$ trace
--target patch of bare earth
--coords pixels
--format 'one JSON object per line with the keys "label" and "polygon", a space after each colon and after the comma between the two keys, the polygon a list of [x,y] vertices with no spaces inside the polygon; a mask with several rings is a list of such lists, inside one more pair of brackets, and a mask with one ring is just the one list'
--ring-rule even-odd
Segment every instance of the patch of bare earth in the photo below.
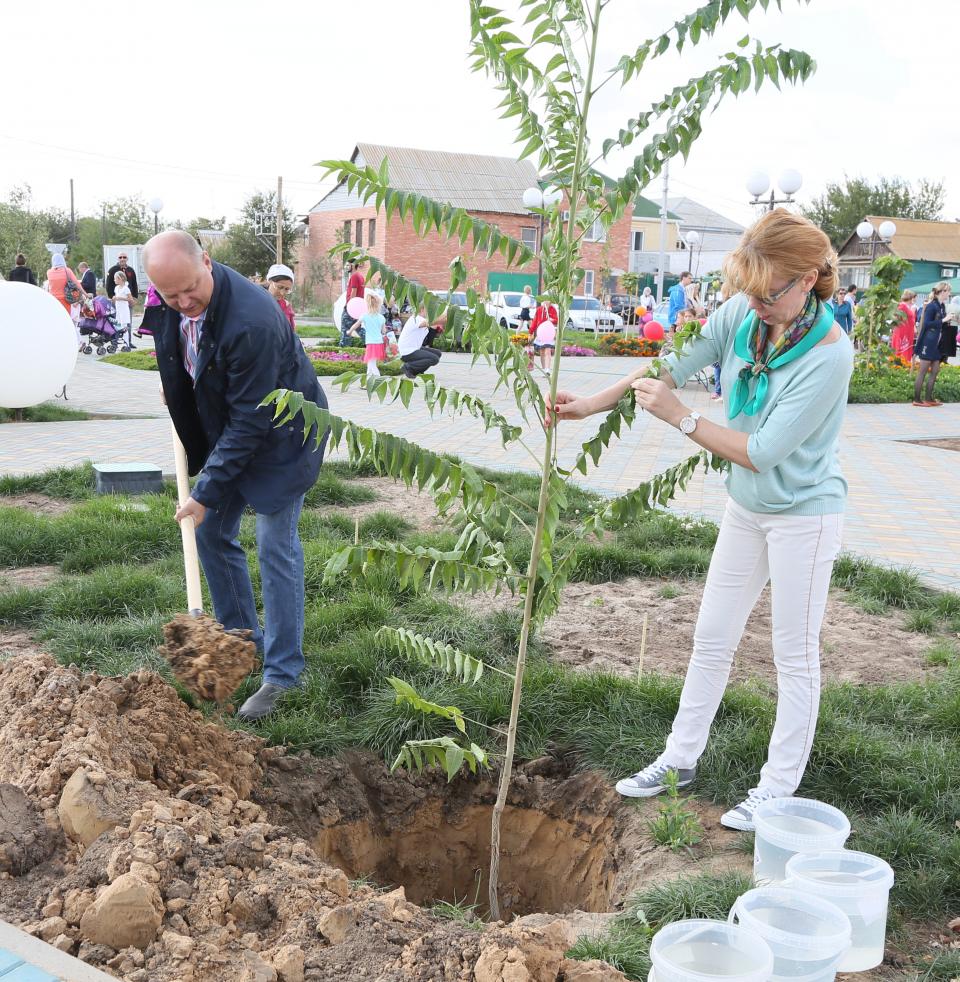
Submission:
{"label": "patch of bare earth", "polygon": [[73,506],[73,502],[55,498],[36,492],[0,496],[0,507],[15,507],[30,511],[38,515],[58,515],[69,511]]}
{"label": "patch of bare earth", "polygon": [[24,631],[10,626],[0,624],[0,661],[19,655],[46,655],[45,649],[36,642],[31,635]]}
{"label": "patch of bare earth", "polygon": [[433,532],[444,528],[444,522],[438,515],[433,497],[429,493],[418,491],[415,486],[409,489],[401,482],[394,482],[391,478],[373,477],[359,477],[350,479],[350,484],[367,488],[379,495],[376,501],[346,506],[332,506],[337,513],[362,521],[368,516],[377,512],[388,511],[395,513],[407,521],[419,532]]}
{"label": "patch of bare earth", "polygon": [[27,588],[33,588],[43,586],[55,580],[61,574],[60,567],[53,565],[37,565],[13,568],[0,568],[0,589]]}
{"label": "patch of bare earth", "polygon": [[960,451],[960,438],[943,438],[941,439],[919,440],[913,440],[901,441],[919,445],[955,451]]}
{"label": "patch of bare earth", "polygon": [[[564,587],[561,609],[545,623],[541,635],[554,658],[572,667],[635,676],[640,668],[641,635],[645,613],[649,619],[642,671],[684,675],[693,647],[693,635],[704,583],[697,580],[630,579],[604,584],[574,583]],[[823,680],[881,684],[925,677],[929,671],[923,654],[931,643],[927,636],[903,629],[903,614],[896,612],[880,616],[865,613],[844,600],[844,590],[834,590],[830,593],[821,638],[821,667]],[[769,587],[763,593],[749,619],[735,657],[731,679],[759,678],[775,684],[776,674],[771,647],[772,629]],[[511,597],[479,595],[454,601],[486,613],[492,604],[510,606]]]}

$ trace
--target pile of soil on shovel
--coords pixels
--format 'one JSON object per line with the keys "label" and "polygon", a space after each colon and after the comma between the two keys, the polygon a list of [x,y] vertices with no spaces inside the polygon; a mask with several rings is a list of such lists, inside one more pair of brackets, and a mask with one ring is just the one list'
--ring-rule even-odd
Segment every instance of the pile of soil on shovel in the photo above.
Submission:
{"label": "pile of soil on shovel", "polygon": [[[569,921],[552,915],[513,919],[511,915],[550,907],[607,910],[621,874],[625,849],[638,846],[637,830],[611,810],[606,787],[589,775],[551,779],[549,761],[522,772],[508,808],[504,884],[504,913],[513,923],[462,923],[439,918],[410,900],[460,899],[486,863],[482,828],[489,836],[490,781],[459,781],[448,787],[439,777],[390,776],[381,762],[366,755],[318,762],[287,756],[246,733],[229,730],[188,708],[159,676],[144,670],[123,678],[105,678],[58,665],[47,654],[14,656],[0,665],[0,917],[129,982],[248,982],[449,980],[453,982],[611,982],[624,977],[609,966],[564,958],[577,933]],[[445,873],[443,849],[460,843],[465,859]],[[371,873],[382,886],[349,878]],[[539,893],[527,884],[537,874]]]}
{"label": "pile of soil on shovel", "polygon": [[256,662],[256,646],[250,639],[251,631],[225,631],[222,624],[206,614],[195,616],[181,613],[163,627],[164,642],[159,651],[169,662],[175,675],[188,690],[203,699],[221,703],[225,702],[253,670]]}

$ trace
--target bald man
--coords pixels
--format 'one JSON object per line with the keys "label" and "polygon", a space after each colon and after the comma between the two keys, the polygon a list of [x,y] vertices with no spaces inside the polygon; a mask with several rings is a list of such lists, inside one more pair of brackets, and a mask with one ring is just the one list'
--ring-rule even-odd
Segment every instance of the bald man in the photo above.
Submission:
{"label": "bald man", "polygon": [[[303,442],[302,420],[274,428],[272,411],[258,405],[274,388],[294,389],[322,407],[328,406],[312,365],[278,305],[268,293],[228,267],[212,261],[188,233],[171,229],[152,238],[143,249],[143,266],[164,303],[154,337],[164,399],[186,450],[190,473],[199,475],[189,500],[175,513],[176,521],[192,515],[197,526],[198,549],[218,620],[228,629],[249,628],[263,655],[263,684],[237,711],[243,719],[258,720],[273,712],[284,692],[299,685],[304,666],[302,642],[305,613],[303,553],[297,529],[305,493],[318,477],[324,448],[315,452],[313,439]],[[248,505],[256,512],[256,542],[261,575],[264,622],[261,630],[245,554],[238,539],[242,513]]]}

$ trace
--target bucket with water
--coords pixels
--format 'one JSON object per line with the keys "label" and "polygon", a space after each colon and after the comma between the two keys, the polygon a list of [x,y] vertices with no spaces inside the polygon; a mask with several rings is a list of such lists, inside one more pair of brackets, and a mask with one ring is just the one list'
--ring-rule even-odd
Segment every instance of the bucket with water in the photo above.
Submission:
{"label": "bucket with water", "polygon": [[869,854],[843,849],[816,853],[795,855],[786,863],[787,886],[828,900],[846,913],[851,923],[852,945],[840,963],[839,972],[861,972],[880,965],[883,960],[889,895],[894,879],[893,870],[884,860]]}
{"label": "bucket with water", "polygon": [[665,926],[653,937],[649,954],[653,965],[649,978],[658,982],[767,982],[773,967],[773,954],[762,938],[747,929],[720,921],[704,919],[695,919],[675,922]]}
{"label": "bucket with water", "polygon": [[844,814],[833,806],[811,799],[792,797],[770,799],[759,804],[754,815],[755,839],[754,864],[754,882],[759,885],[783,883],[786,876],[785,868],[788,860],[797,853],[810,853],[841,849],[850,833],[850,823]]}
{"label": "bucket with water", "polygon": [[730,913],[730,922],[735,923],[762,937],[773,953],[774,963],[769,979],[773,982],[833,982],[842,960],[851,945],[851,926],[846,914],[837,906],[825,900],[797,890],[767,886],[748,891],[735,902]]}

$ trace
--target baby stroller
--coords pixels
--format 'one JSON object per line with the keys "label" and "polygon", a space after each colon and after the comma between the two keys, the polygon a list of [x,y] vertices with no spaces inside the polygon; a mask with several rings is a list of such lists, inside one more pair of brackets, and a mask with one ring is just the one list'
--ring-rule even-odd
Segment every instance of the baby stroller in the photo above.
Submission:
{"label": "baby stroller", "polygon": [[[119,331],[115,315],[115,308],[113,302],[105,296],[97,296],[83,301],[78,327],[80,335],[88,339],[82,350],[86,355],[92,353],[95,345],[97,355],[117,352],[122,336]],[[125,343],[120,350],[127,351],[132,349]]]}

